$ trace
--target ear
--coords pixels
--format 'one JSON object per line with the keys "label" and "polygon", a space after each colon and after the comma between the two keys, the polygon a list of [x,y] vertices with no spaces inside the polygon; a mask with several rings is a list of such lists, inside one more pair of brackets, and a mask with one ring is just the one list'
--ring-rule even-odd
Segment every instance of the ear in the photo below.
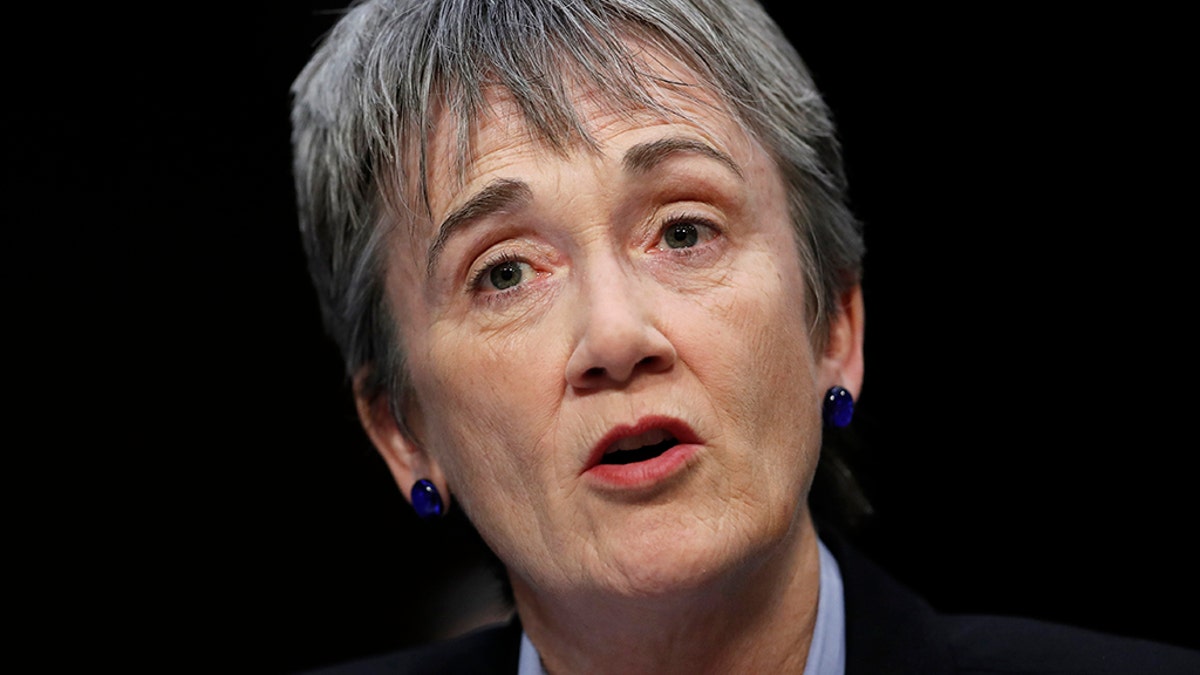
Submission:
{"label": "ear", "polygon": [[864,370],[864,358],[863,351],[865,320],[865,310],[861,285],[856,284],[840,296],[838,311],[830,320],[828,337],[820,362],[820,372],[822,391],[834,385],[845,387],[857,399],[861,390]]}
{"label": "ear", "polygon": [[371,441],[386,463],[403,495],[412,504],[411,492],[416,480],[425,479],[432,481],[441,495],[445,508],[450,507],[450,492],[440,466],[425,450],[414,430],[420,429],[420,413],[416,410],[406,411],[406,424],[402,426],[393,413],[393,407],[387,395],[381,394],[370,396],[366,394],[364,384],[368,380],[369,367],[365,367],[354,377],[354,393],[359,419]]}

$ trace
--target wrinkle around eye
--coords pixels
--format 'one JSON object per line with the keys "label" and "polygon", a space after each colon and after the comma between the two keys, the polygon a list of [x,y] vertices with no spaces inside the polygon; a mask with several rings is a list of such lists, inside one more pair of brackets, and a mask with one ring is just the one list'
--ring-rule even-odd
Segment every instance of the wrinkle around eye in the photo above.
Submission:
{"label": "wrinkle around eye", "polygon": [[524,223],[514,224],[500,222],[496,224],[489,223],[476,226],[471,231],[452,238],[446,245],[433,275],[436,284],[445,289],[459,293],[472,291],[487,268],[509,261],[524,261],[539,270],[547,264],[552,264],[554,253],[547,243],[534,233],[534,229]]}
{"label": "wrinkle around eye", "polygon": [[463,275],[461,297],[468,301],[464,308],[495,310],[507,310],[518,306],[535,304],[534,299],[549,289],[548,283],[560,268],[560,260],[555,249],[545,242],[540,242],[535,238],[519,238],[514,240],[505,240],[485,250],[474,259]]}

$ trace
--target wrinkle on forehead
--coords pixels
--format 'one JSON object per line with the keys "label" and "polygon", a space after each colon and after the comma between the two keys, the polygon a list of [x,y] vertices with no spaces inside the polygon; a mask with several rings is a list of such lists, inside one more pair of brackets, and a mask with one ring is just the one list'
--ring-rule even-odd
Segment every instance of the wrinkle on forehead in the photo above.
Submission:
{"label": "wrinkle on forehead", "polygon": [[[512,91],[500,83],[483,87],[482,107],[477,111],[452,111],[443,98],[429,117],[434,121],[426,138],[424,162],[408,162],[422,171],[424,226],[428,227],[449,210],[447,204],[436,204],[431,192],[447,195],[459,194],[481,171],[480,161],[500,149],[522,153],[545,152],[565,158],[578,151],[598,155],[604,152],[599,139],[607,128],[619,124],[649,126],[686,120],[702,129],[714,113],[749,131],[732,105],[722,100],[696,71],[681,60],[640,40],[625,40],[638,71],[641,93],[637,95],[565,72],[561,74],[573,115],[581,122],[577,130],[556,135],[533,122]],[[506,133],[489,133],[497,127]],[[498,138],[505,147],[495,146]]]}

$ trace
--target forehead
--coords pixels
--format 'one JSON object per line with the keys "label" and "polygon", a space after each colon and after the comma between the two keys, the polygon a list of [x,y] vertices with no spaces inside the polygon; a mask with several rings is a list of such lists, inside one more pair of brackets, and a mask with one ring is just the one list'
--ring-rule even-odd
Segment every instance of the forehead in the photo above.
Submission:
{"label": "forehead", "polygon": [[564,83],[573,113],[580,122],[580,133],[550,134],[531,122],[514,95],[504,87],[488,87],[483,90],[483,106],[463,135],[460,118],[441,108],[433,117],[435,123],[427,140],[425,175],[430,219],[435,223],[481,184],[506,173],[518,173],[532,165],[543,169],[550,162],[586,157],[597,160],[618,159],[628,146],[660,136],[687,137],[709,145],[722,154],[749,162],[753,154],[766,155],[746,131],[728,105],[702,77],[676,57],[635,42],[630,43],[644,87],[654,105],[638,104],[579,79],[566,78]]}

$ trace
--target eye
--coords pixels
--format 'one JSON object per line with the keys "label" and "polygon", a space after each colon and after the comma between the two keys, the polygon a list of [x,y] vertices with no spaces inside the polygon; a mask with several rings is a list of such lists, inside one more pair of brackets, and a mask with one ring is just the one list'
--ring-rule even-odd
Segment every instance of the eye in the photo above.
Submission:
{"label": "eye", "polygon": [[702,221],[692,218],[681,218],[668,223],[663,229],[661,237],[657,247],[661,249],[684,249],[694,247],[710,239],[715,236],[715,229]]}
{"label": "eye", "polygon": [[489,280],[494,287],[499,290],[503,290],[515,286],[521,282],[523,275],[522,264],[514,261],[510,261],[491,267],[489,274]]}
{"label": "eye", "polygon": [[534,276],[534,271],[528,263],[512,259],[502,259],[491,263],[482,268],[475,276],[472,283],[474,287],[485,290],[492,289],[498,291],[503,291],[515,287]]}
{"label": "eye", "polygon": [[699,240],[699,234],[695,225],[691,223],[678,223],[668,227],[664,233],[663,238],[664,243],[670,248],[683,248],[695,246]]}

